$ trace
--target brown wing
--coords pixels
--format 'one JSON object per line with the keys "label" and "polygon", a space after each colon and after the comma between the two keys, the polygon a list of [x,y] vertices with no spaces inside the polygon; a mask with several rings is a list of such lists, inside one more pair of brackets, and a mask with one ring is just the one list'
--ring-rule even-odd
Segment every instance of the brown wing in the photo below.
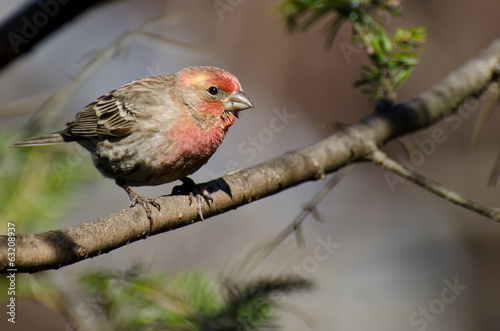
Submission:
{"label": "brown wing", "polygon": [[72,136],[81,137],[92,137],[100,135],[117,137],[124,136],[130,133],[136,124],[134,112],[128,107],[131,107],[115,97],[115,90],[102,96],[92,103],[83,108],[76,116],[76,119],[67,123],[68,128],[63,132]]}

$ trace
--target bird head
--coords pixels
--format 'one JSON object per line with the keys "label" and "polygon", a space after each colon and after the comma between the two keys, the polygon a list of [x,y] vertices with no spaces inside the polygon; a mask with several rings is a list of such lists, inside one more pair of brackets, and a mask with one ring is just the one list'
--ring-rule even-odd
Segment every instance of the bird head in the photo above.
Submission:
{"label": "bird head", "polygon": [[179,71],[179,82],[183,92],[184,103],[191,109],[193,117],[207,122],[220,121],[225,126],[230,126],[238,116],[239,111],[252,108],[253,104],[243,91],[237,78],[225,70],[214,67],[190,67]]}

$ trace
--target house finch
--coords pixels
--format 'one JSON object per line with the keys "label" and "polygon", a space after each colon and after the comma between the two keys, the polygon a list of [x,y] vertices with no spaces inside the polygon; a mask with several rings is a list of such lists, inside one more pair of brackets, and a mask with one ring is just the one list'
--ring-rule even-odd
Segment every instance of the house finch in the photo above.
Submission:
{"label": "house finch", "polygon": [[95,167],[106,177],[111,178],[128,193],[132,206],[139,204],[143,206],[150,220],[151,216],[150,204],[160,210],[160,205],[153,199],[141,196],[133,191],[130,186],[150,186],[163,184],[180,179],[185,183],[193,183],[186,176],[192,174],[205,164],[216,150],[224,138],[228,129],[238,116],[239,111],[253,107],[252,103],[244,93],[237,78],[226,71],[215,67],[189,67],[171,75],[163,75],[135,80],[102,96],[78,112],[75,120],[68,122],[65,129],[18,142],[14,147],[46,145],[74,141],[90,151]]}

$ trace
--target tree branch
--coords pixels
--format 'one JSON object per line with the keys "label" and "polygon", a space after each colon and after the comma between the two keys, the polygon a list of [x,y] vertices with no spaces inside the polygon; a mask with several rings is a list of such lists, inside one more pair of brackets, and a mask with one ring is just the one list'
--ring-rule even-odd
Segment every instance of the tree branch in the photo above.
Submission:
{"label": "tree branch", "polygon": [[428,178],[414,171],[409,169],[389,158],[386,154],[379,150],[375,150],[368,158],[375,164],[380,165],[384,168],[402,177],[411,181],[429,191],[455,204],[463,207],[500,223],[500,209],[492,208],[467,198],[461,194],[444,187],[443,185]]}
{"label": "tree branch", "polygon": [[[209,206],[203,205],[203,213],[206,218],[220,214],[302,183],[323,178],[326,173],[330,173],[355,162],[366,161],[373,152],[389,141],[398,137],[432,125],[451,113],[469,97],[478,95],[493,80],[498,79],[500,58],[500,38],[476,58],[470,61],[429,90],[412,100],[374,113],[342,131],[314,145],[290,152],[255,166],[230,174],[206,184],[208,190],[212,193],[213,201]],[[34,272],[63,266],[110,251],[134,241],[146,238],[149,234],[149,223],[143,207],[138,206],[117,211],[103,217],[64,229],[38,234],[20,234],[16,236],[16,259],[15,266],[18,272]],[[197,206],[189,204],[188,196],[170,196],[158,199],[162,212],[153,211],[154,226],[151,234],[161,233],[182,227],[198,221]],[[7,251],[8,236],[0,236],[0,272],[8,270]]]}
{"label": "tree branch", "polygon": [[273,240],[264,246],[251,257],[252,261],[246,261],[246,266],[249,271],[256,267],[261,262],[292,233],[296,233],[298,245],[303,245],[304,241],[300,226],[310,213],[315,219],[322,222],[323,221],[317,211],[317,206],[330,192],[354,167],[354,165],[345,167],[335,173],[327,183],[313,198],[302,210],[296,218]]}
{"label": "tree branch", "polygon": [[19,56],[29,51],[39,42],[69,21],[86,10],[101,3],[109,2],[111,0],[89,0],[85,1],[69,1],[61,3],[57,1],[33,1],[25,5],[0,26],[0,69]]}

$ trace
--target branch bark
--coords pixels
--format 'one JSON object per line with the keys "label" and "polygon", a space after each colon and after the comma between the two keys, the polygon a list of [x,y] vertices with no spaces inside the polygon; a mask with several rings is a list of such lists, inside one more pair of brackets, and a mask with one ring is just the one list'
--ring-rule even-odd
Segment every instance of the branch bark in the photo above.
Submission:
{"label": "branch bark", "polygon": [[500,209],[489,207],[468,198],[457,192],[451,190],[445,187],[441,184],[426,177],[412,170],[407,168],[393,160],[380,150],[377,150],[367,157],[375,164],[380,165],[385,169],[413,182],[418,185],[442,198],[462,207],[463,207],[500,223]]}
{"label": "branch bark", "polygon": [[[305,182],[324,178],[325,174],[330,173],[355,162],[367,161],[379,147],[402,135],[414,132],[434,124],[457,109],[467,98],[478,95],[493,81],[497,80],[500,72],[500,38],[478,56],[461,67],[432,88],[414,99],[373,113],[356,124],[316,144],[290,152],[260,164],[225,176],[205,184],[213,199],[212,204],[203,206],[203,213],[206,219],[279,192]],[[150,224],[142,206],[117,211],[100,218],[71,227],[39,234],[20,234],[16,236],[16,256],[15,267],[18,272],[34,272],[68,265],[112,250],[148,236]],[[191,224],[199,220],[196,205],[190,205],[188,196],[170,196],[158,199],[161,205],[161,214],[153,209],[154,223],[151,234],[162,233]],[[9,267],[7,259],[8,236],[0,236],[0,271],[6,272]]]}

